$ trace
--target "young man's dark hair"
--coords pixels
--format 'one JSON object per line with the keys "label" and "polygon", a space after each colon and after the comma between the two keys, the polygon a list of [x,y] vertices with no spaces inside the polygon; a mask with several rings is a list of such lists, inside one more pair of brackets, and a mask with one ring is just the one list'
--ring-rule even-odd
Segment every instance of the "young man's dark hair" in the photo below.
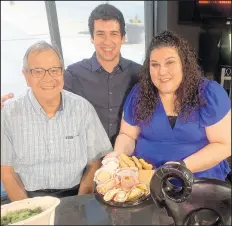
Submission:
{"label": "young man's dark hair", "polygon": [[125,29],[125,21],[123,15],[120,10],[119,10],[115,7],[112,5],[105,3],[107,4],[102,4],[98,6],[94,9],[90,15],[88,22],[89,30],[92,38],[94,38],[94,34],[93,36],[94,30],[94,21],[97,20],[114,20],[118,21],[120,25],[120,30],[122,38],[126,34]]}

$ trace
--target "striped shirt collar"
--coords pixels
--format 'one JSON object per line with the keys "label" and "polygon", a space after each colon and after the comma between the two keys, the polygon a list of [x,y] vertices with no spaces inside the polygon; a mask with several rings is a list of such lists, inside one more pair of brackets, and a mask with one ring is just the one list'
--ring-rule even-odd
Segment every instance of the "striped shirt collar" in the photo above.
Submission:
{"label": "striped shirt collar", "polygon": [[[29,90],[29,97],[32,104],[37,111],[39,111],[43,108],[42,107],[39,103],[34,94],[31,88]],[[60,105],[58,109],[58,111],[60,111],[64,110],[64,94],[62,89],[61,94],[61,101]]]}

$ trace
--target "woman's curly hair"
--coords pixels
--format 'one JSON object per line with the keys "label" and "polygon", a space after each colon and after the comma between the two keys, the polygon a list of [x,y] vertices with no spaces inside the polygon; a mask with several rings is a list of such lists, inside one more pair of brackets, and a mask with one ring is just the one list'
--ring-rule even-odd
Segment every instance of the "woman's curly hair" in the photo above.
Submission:
{"label": "woman's curly hair", "polygon": [[184,119],[186,120],[190,113],[197,108],[199,108],[201,104],[203,104],[199,89],[201,80],[201,71],[197,63],[197,60],[194,51],[190,47],[186,41],[177,35],[169,31],[165,31],[160,34],[154,37],[151,42],[147,51],[145,60],[140,73],[139,87],[140,87],[138,95],[134,98],[134,110],[133,115],[136,123],[149,123],[153,115],[157,105],[159,101],[159,97],[158,90],[152,82],[150,74],[150,58],[151,52],[155,49],[165,47],[171,47],[176,49],[179,55],[181,60],[183,73],[183,77],[182,81],[180,85],[176,91],[176,99],[174,105],[174,111]]}

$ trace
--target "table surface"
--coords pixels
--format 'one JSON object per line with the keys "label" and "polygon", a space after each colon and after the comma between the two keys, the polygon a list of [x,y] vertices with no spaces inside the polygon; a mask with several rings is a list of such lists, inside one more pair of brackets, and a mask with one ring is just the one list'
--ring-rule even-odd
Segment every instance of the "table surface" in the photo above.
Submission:
{"label": "table surface", "polygon": [[55,211],[55,225],[173,225],[173,219],[167,215],[166,210],[160,208],[155,204],[151,198],[147,199],[141,204],[133,207],[125,208],[117,208],[108,206],[102,203],[96,199],[94,194],[87,195],[74,196],[62,198],[60,203],[57,207]]}

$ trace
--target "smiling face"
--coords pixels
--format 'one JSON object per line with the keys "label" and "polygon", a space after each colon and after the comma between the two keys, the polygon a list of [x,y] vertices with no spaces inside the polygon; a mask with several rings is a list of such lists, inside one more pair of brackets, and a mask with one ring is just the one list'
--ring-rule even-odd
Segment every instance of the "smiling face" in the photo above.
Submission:
{"label": "smiling face", "polygon": [[96,50],[96,54],[100,62],[109,62],[114,61],[119,59],[121,46],[125,41],[125,36],[122,37],[120,30],[120,23],[115,20],[103,20],[99,19],[101,20],[95,20],[94,23],[93,39],[91,36],[91,41],[94,45]]}
{"label": "smiling face", "polygon": [[180,58],[178,53],[176,49],[171,47],[162,47],[160,48],[155,49],[151,52],[150,59],[150,73],[151,79],[153,83],[157,88],[158,89],[160,94],[174,94],[180,85],[182,81],[183,76],[181,59]]}
{"label": "smiling face", "polygon": [[[58,67],[62,67],[61,64],[60,60],[57,54],[54,50],[50,49],[47,50],[44,50],[39,52],[37,51],[31,52],[28,57],[27,61],[28,69],[23,71],[27,84],[32,90],[35,96],[41,100],[52,100],[59,97],[60,93],[63,88],[64,84],[63,74],[63,70],[60,71],[60,73],[56,71]],[[51,76],[48,71],[46,71],[45,75],[41,76],[40,72],[44,70],[43,69],[48,70],[49,69],[51,74],[56,75],[58,76]],[[41,68],[43,70],[37,70]]]}

